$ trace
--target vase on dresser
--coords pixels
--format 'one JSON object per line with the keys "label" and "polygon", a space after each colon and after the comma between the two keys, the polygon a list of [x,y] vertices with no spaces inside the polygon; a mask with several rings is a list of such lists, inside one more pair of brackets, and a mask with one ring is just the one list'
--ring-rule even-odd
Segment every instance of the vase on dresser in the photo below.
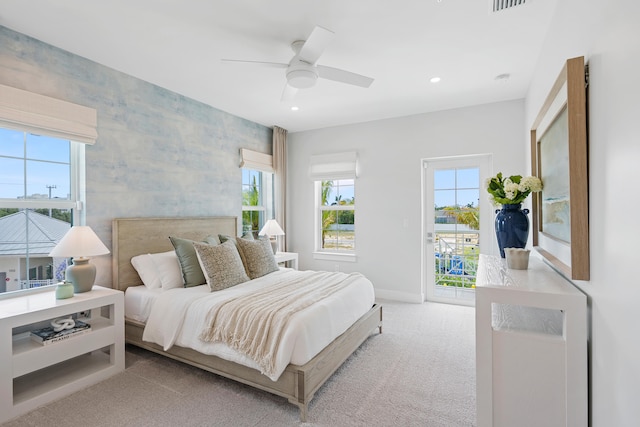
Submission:
{"label": "vase on dresser", "polygon": [[504,204],[501,209],[496,210],[495,228],[497,240],[501,257],[505,258],[504,248],[525,248],[527,242],[530,222],[528,217],[529,209],[521,209],[521,204]]}

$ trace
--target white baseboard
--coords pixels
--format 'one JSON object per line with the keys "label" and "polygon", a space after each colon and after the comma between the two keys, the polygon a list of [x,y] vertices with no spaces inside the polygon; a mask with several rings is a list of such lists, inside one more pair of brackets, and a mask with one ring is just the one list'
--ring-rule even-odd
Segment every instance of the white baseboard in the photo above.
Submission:
{"label": "white baseboard", "polygon": [[385,299],[395,301],[413,303],[422,303],[424,299],[421,294],[408,293],[382,289],[377,289],[376,287],[375,292],[376,298]]}

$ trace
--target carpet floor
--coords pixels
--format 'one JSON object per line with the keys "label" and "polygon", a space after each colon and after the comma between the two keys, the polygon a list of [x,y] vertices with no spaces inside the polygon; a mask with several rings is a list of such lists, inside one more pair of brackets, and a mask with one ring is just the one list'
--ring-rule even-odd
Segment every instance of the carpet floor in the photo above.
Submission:
{"label": "carpet floor", "polygon": [[433,303],[415,304],[381,301],[383,306],[383,333],[372,335],[319,390],[310,404],[307,423],[300,423],[298,409],[284,399],[132,346],[126,346],[126,369],[123,373],[5,423],[3,427],[80,425],[101,426],[366,426],[476,426],[475,374],[475,313],[473,308]]}

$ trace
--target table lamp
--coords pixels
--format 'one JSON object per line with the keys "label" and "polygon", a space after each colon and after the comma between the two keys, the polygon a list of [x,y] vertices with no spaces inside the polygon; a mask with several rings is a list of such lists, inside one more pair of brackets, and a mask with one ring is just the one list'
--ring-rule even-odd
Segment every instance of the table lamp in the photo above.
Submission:
{"label": "table lamp", "polygon": [[277,241],[277,236],[286,235],[275,219],[269,219],[265,224],[261,230],[260,229],[259,235],[266,235],[269,237],[274,255],[277,251],[278,246]]}
{"label": "table lamp", "polygon": [[80,293],[90,291],[94,283],[96,275],[96,267],[89,263],[89,257],[108,254],[111,253],[89,226],[73,226],[63,237],[49,254],[50,257],[65,258],[73,258],[73,263],[67,267],[65,274],[65,280],[73,284],[74,293]]}

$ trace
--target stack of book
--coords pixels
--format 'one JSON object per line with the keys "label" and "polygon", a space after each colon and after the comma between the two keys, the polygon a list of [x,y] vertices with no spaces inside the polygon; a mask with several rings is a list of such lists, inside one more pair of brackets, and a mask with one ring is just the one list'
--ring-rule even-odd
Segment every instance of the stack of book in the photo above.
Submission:
{"label": "stack of book", "polygon": [[53,327],[47,327],[31,331],[31,339],[43,345],[46,345],[68,339],[72,337],[77,336],[90,331],[91,329],[90,324],[77,320],[76,319],[75,324],[72,328],[63,330],[56,332]]}

